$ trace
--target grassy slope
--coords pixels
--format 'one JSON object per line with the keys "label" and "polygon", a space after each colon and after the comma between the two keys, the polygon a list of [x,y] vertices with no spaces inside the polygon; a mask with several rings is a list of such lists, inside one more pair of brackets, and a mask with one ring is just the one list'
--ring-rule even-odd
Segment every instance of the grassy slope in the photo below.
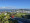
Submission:
{"label": "grassy slope", "polygon": [[18,17],[23,17],[20,15],[26,15],[26,13],[19,13],[13,16]]}

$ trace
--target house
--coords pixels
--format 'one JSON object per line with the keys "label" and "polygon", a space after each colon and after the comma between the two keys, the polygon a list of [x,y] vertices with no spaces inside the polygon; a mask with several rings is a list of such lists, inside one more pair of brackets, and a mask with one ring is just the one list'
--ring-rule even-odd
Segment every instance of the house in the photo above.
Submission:
{"label": "house", "polygon": [[15,12],[19,13],[30,13],[30,11],[24,10],[19,10]]}

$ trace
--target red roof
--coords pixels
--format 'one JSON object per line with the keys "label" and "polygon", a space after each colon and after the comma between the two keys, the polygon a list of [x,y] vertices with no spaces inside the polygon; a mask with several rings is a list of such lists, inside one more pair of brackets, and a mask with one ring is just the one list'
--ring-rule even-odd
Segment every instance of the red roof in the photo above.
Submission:
{"label": "red roof", "polygon": [[10,16],[13,18],[14,18],[14,16]]}

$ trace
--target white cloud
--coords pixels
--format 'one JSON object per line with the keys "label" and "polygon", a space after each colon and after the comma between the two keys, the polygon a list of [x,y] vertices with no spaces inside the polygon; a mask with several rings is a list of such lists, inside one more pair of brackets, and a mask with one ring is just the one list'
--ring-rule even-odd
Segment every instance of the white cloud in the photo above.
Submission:
{"label": "white cloud", "polygon": [[16,7],[14,6],[9,6],[7,7],[3,6],[5,7],[0,7],[0,9],[16,9]]}

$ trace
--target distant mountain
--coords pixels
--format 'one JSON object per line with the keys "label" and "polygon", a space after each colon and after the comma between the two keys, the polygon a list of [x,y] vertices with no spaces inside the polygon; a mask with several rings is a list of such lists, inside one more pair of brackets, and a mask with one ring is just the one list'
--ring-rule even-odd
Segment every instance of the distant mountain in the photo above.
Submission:
{"label": "distant mountain", "polygon": [[15,11],[13,10],[17,11],[21,10],[30,11],[30,9],[0,9],[0,11],[13,11],[11,10]]}

